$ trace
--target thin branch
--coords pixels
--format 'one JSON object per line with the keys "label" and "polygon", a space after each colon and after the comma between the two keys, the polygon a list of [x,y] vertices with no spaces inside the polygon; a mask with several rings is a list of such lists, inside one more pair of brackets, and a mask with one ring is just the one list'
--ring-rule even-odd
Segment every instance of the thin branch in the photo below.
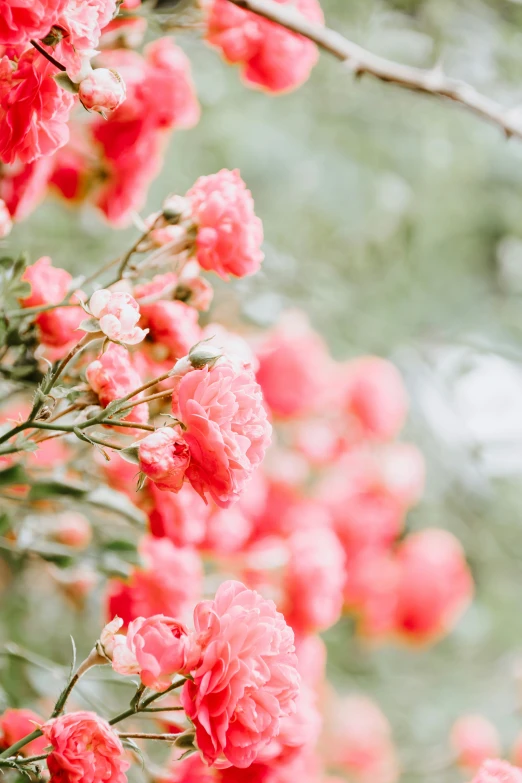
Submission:
{"label": "thin branch", "polygon": [[31,45],[51,63],[62,72],[66,72],[66,67],[58,61],[49,53],[36,41],[33,39],[30,40]]}
{"label": "thin branch", "polygon": [[468,83],[448,77],[437,67],[430,70],[400,64],[374,54],[347,39],[336,31],[308,20],[290,4],[284,5],[274,0],[229,0],[232,4],[261,16],[307,38],[343,62],[357,76],[368,74],[383,82],[392,83],[412,91],[453,101],[478,116],[501,128],[507,137],[515,136],[522,139],[522,117],[513,111],[507,109],[494,100],[480,93]]}
{"label": "thin branch", "polygon": [[178,738],[179,734],[169,734],[147,733],[126,733],[118,732],[120,739],[145,739],[154,740],[174,742]]}

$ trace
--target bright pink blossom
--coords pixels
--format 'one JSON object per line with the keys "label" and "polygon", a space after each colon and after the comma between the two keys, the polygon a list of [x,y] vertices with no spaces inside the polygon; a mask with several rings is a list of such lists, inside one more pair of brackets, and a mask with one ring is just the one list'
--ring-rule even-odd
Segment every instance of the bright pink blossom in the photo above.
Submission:
{"label": "bright pink blossom", "polygon": [[461,716],[454,724],[451,731],[451,744],[457,755],[457,763],[461,766],[474,771],[478,769],[484,761],[498,756],[501,752],[499,735],[494,725],[482,715],[472,715]]}
{"label": "bright pink blossom", "polygon": [[293,634],[274,604],[238,582],[230,581],[220,586],[213,600],[200,602],[193,613],[198,642],[202,649],[202,658],[192,681],[187,681],[180,696],[188,718],[195,722],[197,746],[207,762],[225,761],[239,768],[249,767],[260,752],[279,732],[282,719],[294,713],[299,686]]}
{"label": "bright pink blossom", "polygon": [[93,293],[89,302],[89,308],[94,318],[99,320],[99,327],[110,340],[134,345],[142,341],[148,332],[137,326],[140,316],[140,312],[138,304],[130,294],[123,292],[101,289]]}
{"label": "bright pink blossom", "polygon": [[289,561],[286,568],[285,579],[287,602],[285,617],[296,632],[307,632],[327,629],[339,619],[343,604],[343,590],[345,578],[345,557],[343,549],[335,533],[327,528],[312,528],[295,532],[288,541],[289,553]]}
{"label": "bright pink blossom", "polygon": [[126,92],[124,83],[118,72],[112,69],[101,68],[97,68],[79,82],[79,91],[78,95],[81,102],[85,109],[98,112],[103,115],[111,112],[118,108],[125,99]]}
{"label": "bright pink blossom", "polygon": [[206,530],[206,521],[209,514],[209,508],[188,483],[184,484],[181,490],[177,493],[159,490],[154,483],[150,482],[146,488],[151,500],[146,507],[148,513],[150,529],[153,536],[160,538],[167,537],[177,546],[198,545],[205,539]]}
{"label": "bright pink blossom", "polygon": [[396,557],[399,568],[399,582],[397,594],[396,632],[405,638],[414,642],[429,642],[450,631],[468,606],[473,596],[473,582],[462,547],[456,538],[445,530],[427,529],[407,537],[398,548]]}
{"label": "bright pink blossom", "polygon": [[522,769],[513,766],[507,762],[499,759],[491,759],[484,762],[473,779],[471,783],[522,783]]}
{"label": "bright pink blossom", "polygon": [[112,663],[114,670],[124,675],[139,674],[143,685],[159,692],[166,690],[172,682],[175,674],[188,674],[199,664],[200,652],[199,647],[184,625],[169,617],[162,615],[155,615],[147,619],[140,617],[130,623],[125,640],[114,646]]}
{"label": "bright pink blossom", "polygon": [[14,70],[8,57],[4,56],[0,61],[0,160],[6,163],[12,163],[17,160],[23,163],[30,163],[43,156],[49,156],[68,141],[69,135],[68,118],[74,102],[74,97],[60,87],[53,77],[57,72],[55,67],[34,49],[29,49],[21,55]]}
{"label": "bright pink blossom", "polygon": [[267,405],[276,416],[286,418],[303,416],[320,408],[324,396],[332,381],[332,362],[328,353],[327,347],[321,337],[312,329],[307,320],[301,313],[293,312],[287,314],[277,327],[269,333],[258,348],[259,368],[256,375],[262,389]]}
{"label": "bright pink blossom", "polygon": [[161,300],[146,304],[140,304],[142,319],[141,324],[149,329],[149,338],[165,347],[169,358],[175,360],[187,355],[190,349],[201,340],[201,330],[198,324],[198,311],[181,301]]}
{"label": "bright pink blossom", "polygon": [[134,569],[128,581],[113,580],[110,585],[107,603],[109,617],[120,616],[126,625],[138,617],[148,617],[158,614],[184,618],[201,594],[203,572],[200,558],[196,551],[189,547],[177,547],[167,538],[154,538],[147,536],[141,540],[139,549],[144,565]]}
{"label": "bright pink blossom", "polygon": [[[0,717],[0,749],[6,749],[19,740],[31,733],[44,722],[42,718],[31,710],[27,709],[7,709]],[[48,743],[45,737],[40,737],[24,746],[19,752],[23,755],[28,756],[41,754],[43,750]]]}
{"label": "bright pink blossom", "polygon": [[46,759],[52,783],[126,783],[127,779],[125,772],[130,765],[124,758],[124,751],[121,741],[116,733],[105,720],[93,712],[81,711],[66,714],[48,721],[42,728],[44,736],[54,748]]}
{"label": "bright pink blossom", "polygon": [[206,366],[199,370],[192,370],[178,380],[177,387],[173,396],[173,414],[182,421],[185,428],[183,436],[190,450],[190,463],[185,475],[202,498],[208,493],[220,507],[225,508],[240,496],[253,472],[261,462],[271,437],[271,429],[263,404],[261,391],[251,371],[244,369],[237,369],[225,361],[220,361],[212,367]]}
{"label": "bright pink blossom", "polygon": [[67,68],[68,75],[75,81],[79,81],[84,70],[90,70],[89,60],[95,55],[102,29],[110,22],[117,10],[117,0],[69,0],[58,21],[58,26],[62,32],[55,49],[56,56]]}
{"label": "bright pink blossom", "polygon": [[263,239],[263,230],[261,220],[255,215],[253,198],[241,178],[238,170],[231,171],[224,169],[213,175],[200,177],[186,194],[193,220],[197,227],[197,260],[204,269],[214,271],[224,279],[228,279],[230,274],[240,278],[258,271],[264,256],[261,247]]}
{"label": "bright pink blossom", "polygon": [[18,162],[11,166],[3,166],[0,175],[0,196],[5,202],[13,220],[21,220],[28,216],[45,195],[53,167],[53,158],[43,157],[29,164],[22,164]]}
{"label": "bright pink blossom", "polygon": [[[294,89],[307,80],[318,58],[317,47],[307,39],[253,13],[234,6],[225,0],[205,0],[208,8],[206,40],[221,51],[227,61],[241,64],[243,77],[248,84],[276,93]],[[284,4],[289,4],[310,21],[322,24],[324,19],[318,0],[276,0]]]}
{"label": "bright pink blossom", "polygon": [[189,448],[178,428],[163,427],[139,441],[139,460],[140,470],[153,481],[159,489],[176,492],[181,489],[190,460]]}
{"label": "bright pink blossom", "polygon": [[[110,402],[125,396],[135,389],[142,385],[142,379],[133,365],[130,354],[124,346],[111,343],[105,351],[95,360],[88,365],[85,372],[87,381],[94,392],[98,395],[100,404],[105,408]],[[132,407],[122,420],[142,424],[147,423],[149,415],[147,402]],[[138,399],[143,395],[131,398],[131,402]]]}
{"label": "bright pink blossom", "polygon": [[12,227],[12,222],[10,213],[4,200],[0,198],[0,239],[3,239],[8,236],[11,231]]}
{"label": "bright pink blossom", "polygon": [[43,38],[57,21],[60,15],[70,0],[0,0],[0,45],[14,45],[25,44],[32,38],[39,39]]}

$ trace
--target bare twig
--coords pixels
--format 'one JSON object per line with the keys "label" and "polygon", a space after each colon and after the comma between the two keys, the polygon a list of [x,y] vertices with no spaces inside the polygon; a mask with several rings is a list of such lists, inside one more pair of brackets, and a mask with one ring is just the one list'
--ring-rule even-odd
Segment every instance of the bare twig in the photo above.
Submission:
{"label": "bare twig", "polygon": [[33,39],[31,39],[30,42],[32,46],[60,71],[65,72],[66,68],[63,64],[58,61],[37,42]]}
{"label": "bare twig", "polygon": [[522,116],[514,111],[510,111],[494,100],[480,93],[468,83],[446,76],[438,66],[430,70],[400,64],[374,54],[347,39],[338,32],[310,21],[297,11],[292,4],[282,4],[273,0],[228,0],[235,5],[259,15],[309,39],[344,63],[357,76],[368,74],[381,81],[395,84],[403,88],[416,92],[453,101],[478,116],[501,128],[507,137],[515,136],[522,139]]}

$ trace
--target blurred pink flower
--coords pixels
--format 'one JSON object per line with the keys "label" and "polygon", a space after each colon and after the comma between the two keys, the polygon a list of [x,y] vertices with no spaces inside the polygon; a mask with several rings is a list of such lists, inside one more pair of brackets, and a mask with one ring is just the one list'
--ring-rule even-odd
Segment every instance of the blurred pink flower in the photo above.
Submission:
{"label": "blurred pink flower", "polygon": [[161,300],[150,303],[140,304],[142,318],[141,325],[148,328],[150,340],[160,344],[169,358],[175,360],[187,355],[191,347],[201,340],[201,330],[198,324],[198,314],[197,310],[181,301],[169,300]]}
{"label": "blurred pink flower", "polygon": [[451,731],[451,744],[457,755],[457,763],[461,766],[473,771],[477,770],[484,761],[498,756],[501,752],[499,735],[494,725],[482,715],[476,714],[461,716],[454,724]]}
{"label": "blurred pink flower", "polygon": [[[3,751],[19,740],[31,733],[44,722],[40,716],[31,710],[27,709],[7,709],[0,717],[0,747]],[[24,746],[19,752],[25,756],[40,755],[48,743],[45,737],[40,737]]]}
{"label": "blurred pink flower", "polygon": [[54,748],[46,759],[52,782],[60,783],[123,783],[127,781],[126,771],[130,765],[124,758],[124,750],[120,740],[116,733],[104,719],[92,712],[82,711],[66,714],[48,721],[43,725],[42,730],[47,741]]}
{"label": "blurred pink flower", "polygon": [[522,769],[513,766],[507,762],[499,759],[491,759],[484,762],[473,779],[471,783],[522,783]]}
{"label": "blurred pink flower", "polygon": [[197,744],[207,763],[220,762],[242,768],[250,766],[260,752],[280,731],[281,719],[293,713],[299,688],[293,633],[273,604],[238,582],[229,581],[220,586],[213,600],[200,602],[193,611],[197,640],[202,649],[202,657],[193,679],[185,684],[181,697],[187,716],[195,723]]}
{"label": "blurred pink flower", "polygon": [[238,170],[231,171],[224,169],[213,175],[200,177],[186,194],[193,220],[197,227],[197,260],[204,269],[215,272],[225,280],[231,275],[238,277],[252,274],[258,271],[264,256],[261,247],[263,239],[263,230],[261,221],[254,213],[254,203],[250,192],[246,187]]}
{"label": "blurred pink flower", "polygon": [[[206,0],[205,5],[208,9],[206,38],[208,42],[220,50],[227,61],[241,64],[243,77],[248,84],[276,93],[294,89],[307,80],[318,58],[317,47],[309,40],[255,14],[232,5],[225,0]],[[324,19],[319,0],[276,0],[284,4],[290,4],[310,21],[322,24]]]}

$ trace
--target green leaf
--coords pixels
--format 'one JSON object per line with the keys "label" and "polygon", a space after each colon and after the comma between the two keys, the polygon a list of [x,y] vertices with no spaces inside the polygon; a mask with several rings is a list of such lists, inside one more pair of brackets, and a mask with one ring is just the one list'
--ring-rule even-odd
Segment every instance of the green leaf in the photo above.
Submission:
{"label": "green leaf", "polygon": [[53,77],[60,87],[68,92],[73,94],[77,94],[79,90],[79,86],[71,80],[69,76],[64,72],[60,72]]}
{"label": "green leaf", "polygon": [[87,488],[83,485],[61,482],[57,480],[50,480],[35,482],[32,486],[29,495],[29,500],[37,500],[50,497],[65,496],[79,498],[83,498],[88,492]]}
{"label": "green leaf", "polygon": [[0,472],[0,487],[5,486],[28,483],[28,477],[24,467],[20,464],[15,464]]}
{"label": "green leaf", "polygon": [[103,548],[108,551],[117,552],[129,552],[136,553],[137,549],[136,545],[131,541],[124,539],[114,539],[103,544]]}
{"label": "green leaf", "polygon": [[145,514],[133,504],[127,496],[122,493],[105,486],[101,486],[96,489],[91,491],[84,497],[84,501],[92,505],[104,510],[116,513],[124,517],[134,525],[142,529],[146,528],[147,520]]}
{"label": "green leaf", "polygon": [[99,321],[94,318],[89,318],[81,321],[78,327],[78,329],[82,330],[89,333],[94,333],[100,331]]}
{"label": "green leaf", "polygon": [[120,456],[126,461],[133,464],[139,465],[139,454],[137,446],[130,446],[119,451]]}
{"label": "green leaf", "polygon": [[4,536],[11,528],[11,524],[9,515],[5,512],[0,514],[0,536]]}

